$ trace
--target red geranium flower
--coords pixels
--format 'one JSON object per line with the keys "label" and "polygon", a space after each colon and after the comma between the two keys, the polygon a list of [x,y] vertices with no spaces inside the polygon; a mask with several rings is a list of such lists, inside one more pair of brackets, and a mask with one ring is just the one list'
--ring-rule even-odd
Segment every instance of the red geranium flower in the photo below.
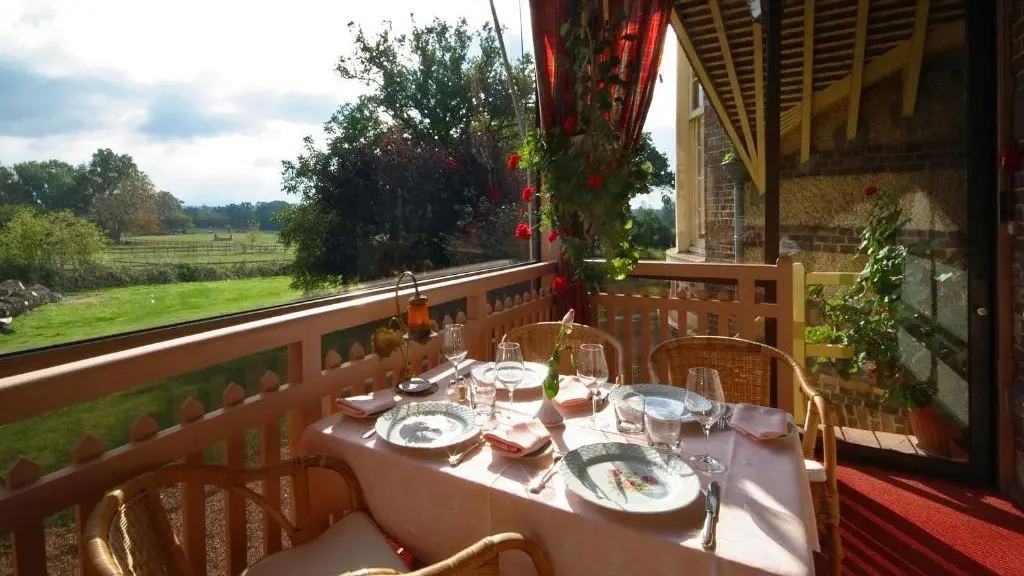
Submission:
{"label": "red geranium flower", "polygon": [[526,240],[530,239],[532,235],[532,231],[529,225],[525,223],[519,223],[516,228],[515,233],[516,237],[522,240]]}
{"label": "red geranium flower", "polygon": [[865,196],[869,198],[875,196],[878,192],[878,187],[873,184],[867,186],[864,191]]}
{"label": "red geranium flower", "polygon": [[516,170],[521,160],[521,155],[517,152],[510,155],[507,160],[507,165],[510,170]]}
{"label": "red geranium flower", "polygon": [[548,234],[547,239],[549,243],[553,243],[560,235],[559,231],[557,230],[551,230]]}
{"label": "red geranium flower", "polygon": [[587,177],[587,183],[588,187],[593,188],[598,188],[604,185],[604,181],[603,176],[595,173],[591,174]]}
{"label": "red geranium flower", "polygon": [[528,186],[523,189],[521,193],[522,200],[525,202],[529,202],[533,197],[536,189],[532,186]]}
{"label": "red geranium flower", "polygon": [[526,208],[524,207],[520,207],[519,210],[519,214],[520,216],[524,216],[526,213]]}
{"label": "red geranium flower", "polygon": [[563,295],[567,293],[569,287],[568,284],[568,280],[563,276],[558,276],[553,279],[551,287],[553,292],[558,295]]}
{"label": "red geranium flower", "polygon": [[495,186],[489,188],[487,195],[488,198],[492,203],[496,204],[500,201],[501,197],[501,192],[499,188]]}
{"label": "red geranium flower", "polygon": [[449,169],[456,170],[460,168],[459,164],[455,158],[449,157],[447,160],[447,165]]}
{"label": "red geranium flower", "polygon": [[573,132],[577,125],[577,119],[573,116],[569,116],[564,119],[563,124],[563,131],[567,133]]}

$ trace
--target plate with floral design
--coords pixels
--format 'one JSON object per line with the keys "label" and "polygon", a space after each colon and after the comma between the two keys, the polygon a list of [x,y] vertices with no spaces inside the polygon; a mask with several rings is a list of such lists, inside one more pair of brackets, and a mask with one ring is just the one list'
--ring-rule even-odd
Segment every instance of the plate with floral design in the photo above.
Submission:
{"label": "plate with floral design", "polygon": [[560,470],[568,489],[589,502],[614,510],[640,514],[654,514],[678,510],[692,503],[700,493],[700,481],[693,469],[679,459],[678,454],[670,454],[648,446],[623,443],[600,443],[583,446],[567,453],[562,460]]}

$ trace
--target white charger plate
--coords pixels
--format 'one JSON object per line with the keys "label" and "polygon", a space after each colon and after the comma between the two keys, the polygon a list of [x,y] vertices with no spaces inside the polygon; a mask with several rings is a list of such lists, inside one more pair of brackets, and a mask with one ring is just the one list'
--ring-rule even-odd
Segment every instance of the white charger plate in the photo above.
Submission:
{"label": "white charger plate", "polygon": [[685,507],[695,501],[700,493],[700,481],[695,471],[675,454],[671,455],[648,446],[623,443],[600,443],[583,446],[567,453],[560,464],[560,470],[568,489],[589,502],[609,509],[638,514],[654,514],[674,511]]}
{"label": "white charger plate", "polygon": [[[609,402],[615,402],[622,395],[628,392],[632,392],[644,396],[645,407],[661,408],[667,411],[682,411],[682,421],[686,423],[695,422],[695,417],[686,409],[685,402],[688,392],[684,389],[676,387],[658,384],[634,384],[629,386],[621,386],[611,391],[608,396]],[[643,418],[642,414],[630,407],[630,411],[637,412],[636,417]]]}
{"label": "white charger plate", "polygon": [[388,442],[399,446],[423,449],[432,449],[445,448],[457,445],[479,434],[481,429],[475,422],[475,414],[471,408],[450,402],[427,401],[398,406],[381,415],[374,424],[378,436]]}

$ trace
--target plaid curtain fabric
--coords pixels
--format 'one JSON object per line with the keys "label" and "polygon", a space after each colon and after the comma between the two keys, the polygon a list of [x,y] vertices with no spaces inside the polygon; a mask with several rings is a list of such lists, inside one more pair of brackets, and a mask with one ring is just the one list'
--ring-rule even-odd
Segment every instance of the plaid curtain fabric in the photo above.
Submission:
{"label": "plaid curtain fabric", "polygon": [[[634,148],[640,140],[644,123],[651,103],[672,8],[671,0],[530,0],[539,97],[541,128],[545,130],[561,125],[565,118],[576,115],[575,74],[564,68],[565,42],[560,30],[565,23],[572,27],[587,26],[601,34],[608,34],[615,39],[611,49],[621,58],[616,73],[623,81],[622,85],[613,87],[612,96],[617,103],[612,112],[611,122],[623,136],[623,143]],[[592,317],[589,294],[583,280],[571,283],[565,298],[556,298],[558,314],[562,315],[570,308],[576,309],[578,323],[593,325],[597,318]],[[610,18],[611,26],[604,26],[610,16],[624,11],[628,14],[625,19]],[[563,260],[560,264],[561,273],[566,276],[571,272],[569,264]],[[608,53],[596,55],[599,61],[608,59]]]}

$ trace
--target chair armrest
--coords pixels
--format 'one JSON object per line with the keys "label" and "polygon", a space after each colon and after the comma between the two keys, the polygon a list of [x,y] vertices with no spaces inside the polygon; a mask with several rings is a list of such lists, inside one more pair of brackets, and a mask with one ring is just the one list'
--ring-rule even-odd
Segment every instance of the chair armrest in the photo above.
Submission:
{"label": "chair armrest", "polygon": [[417,571],[412,572],[407,576],[453,576],[457,574],[462,574],[468,569],[485,565],[489,562],[495,562],[501,553],[510,550],[518,550],[528,555],[533,562],[538,576],[554,576],[553,568],[547,556],[536,543],[516,533],[505,533],[486,537],[471,546],[443,561]]}

